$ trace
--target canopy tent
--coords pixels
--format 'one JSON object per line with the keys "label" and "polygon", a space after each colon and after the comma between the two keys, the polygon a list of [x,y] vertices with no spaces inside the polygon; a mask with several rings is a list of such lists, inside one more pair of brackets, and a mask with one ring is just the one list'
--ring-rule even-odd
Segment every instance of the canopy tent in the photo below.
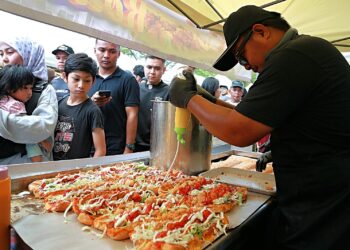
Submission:
{"label": "canopy tent", "polygon": [[222,25],[229,14],[244,5],[255,5],[263,7],[271,11],[280,12],[285,19],[294,27],[295,27],[302,33],[311,35],[321,37],[331,42],[341,51],[346,52],[350,51],[350,27],[349,29],[350,17],[349,13],[350,7],[350,1],[344,0],[337,0],[333,1],[325,0],[278,0],[274,1],[270,0],[237,0],[239,1],[226,0],[155,0],[159,3],[171,10],[187,17],[198,28],[218,31],[222,31]]}
{"label": "canopy tent", "polygon": [[[350,22],[350,16],[347,12],[350,8],[350,1],[346,0],[286,0],[270,2],[269,0],[239,0],[235,1],[229,0],[124,0],[39,0],[33,1],[1,0],[0,9],[11,13],[87,35],[118,43],[123,46],[185,64],[209,70],[215,72],[211,65],[226,47],[222,31],[223,20],[233,11],[244,5],[249,4],[264,6],[269,10],[280,12],[290,23],[302,33],[318,36],[332,42],[342,51],[350,51],[350,30],[348,26]],[[236,75],[241,75],[242,69],[236,66],[234,69],[224,74],[232,78],[240,78]]]}

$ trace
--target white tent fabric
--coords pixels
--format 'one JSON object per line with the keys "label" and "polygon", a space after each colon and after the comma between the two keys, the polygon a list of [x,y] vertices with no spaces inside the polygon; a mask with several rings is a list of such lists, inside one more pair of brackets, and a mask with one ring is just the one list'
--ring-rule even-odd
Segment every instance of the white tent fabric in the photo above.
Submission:
{"label": "white tent fabric", "polygon": [[[91,36],[118,43],[123,46],[185,64],[213,71],[212,64],[226,47],[222,32],[222,24],[221,20],[240,7],[247,4],[254,4],[260,6],[269,5],[269,1],[265,0],[204,0],[158,0],[154,1],[148,0],[72,0],[68,1],[46,0],[27,1],[11,0],[1,0],[0,9],[18,15]],[[318,36],[330,41],[341,41],[333,43],[343,46],[336,46],[342,51],[350,51],[350,15],[346,12],[350,11],[350,1],[346,0],[280,0],[283,2],[266,7],[266,9],[279,12],[296,28],[302,33]],[[242,71],[238,66],[225,74],[231,78],[238,78]],[[243,78],[249,78],[249,73],[245,72]],[[214,25],[209,25],[218,21],[221,23]]]}

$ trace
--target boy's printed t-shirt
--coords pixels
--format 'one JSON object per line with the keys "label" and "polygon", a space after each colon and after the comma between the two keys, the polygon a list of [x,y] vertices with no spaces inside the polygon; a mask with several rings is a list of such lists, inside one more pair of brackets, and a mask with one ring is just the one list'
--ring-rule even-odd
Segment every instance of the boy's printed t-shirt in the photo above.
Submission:
{"label": "boy's printed t-shirt", "polygon": [[89,99],[78,105],[72,106],[67,105],[68,96],[59,103],[58,115],[59,114],[55,132],[55,142],[53,150],[54,156],[54,160],[59,160],[83,158],[90,157],[91,149],[93,145],[92,131],[96,128],[104,128],[103,123],[103,116],[99,108]]}

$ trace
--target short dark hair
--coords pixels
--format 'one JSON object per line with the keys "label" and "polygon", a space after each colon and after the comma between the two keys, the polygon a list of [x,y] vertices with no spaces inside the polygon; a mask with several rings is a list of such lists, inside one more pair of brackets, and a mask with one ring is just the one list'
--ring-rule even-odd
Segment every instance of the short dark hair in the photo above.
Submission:
{"label": "short dark hair", "polygon": [[75,71],[81,71],[85,72],[90,73],[93,78],[95,78],[98,70],[96,62],[90,57],[87,54],[83,53],[77,53],[75,54],[69,55],[65,63],[64,71],[67,76],[71,73]]}
{"label": "short dark hair", "polygon": [[112,43],[110,44],[115,44],[117,48],[118,51],[120,51],[120,45],[116,43],[111,42],[104,40],[96,38],[95,41],[95,45],[100,41],[105,42]]}
{"label": "short dark hair", "polygon": [[135,65],[133,69],[133,74],[136,76],[140,76],[142,79],[145,75],[144,72],[144,66],[142,65]]}
{"label": "short dark hair", "polygon": [[157,59],[162,61],[164,65],[165,63],[165,59],[151,55],[147,55],[145,59],[147,60],[148,59]]}
{"label": "short dark hair", "polygon": [[205,79],[202,84],[202,88],[203,88],[209,92],[210,94],[215,95],[215,93],[219,87],[219,80],[213,77],[209,77]]}
{"label": "short dark hair", "polygon": [[9,94],[27,85],[33,85],[34,83],[35,78],[31,71],[27,68],[25,66],[19,65],[7,65],[1,69],[0,72],[0,98]]}

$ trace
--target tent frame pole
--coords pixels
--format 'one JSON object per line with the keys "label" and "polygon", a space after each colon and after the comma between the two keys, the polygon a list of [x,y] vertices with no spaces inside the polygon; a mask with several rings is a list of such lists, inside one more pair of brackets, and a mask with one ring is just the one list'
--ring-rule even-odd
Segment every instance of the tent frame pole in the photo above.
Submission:
{"label": "tent frame pole", "polygon": [[[226,21],[227,18],[222,18],[222,19],[215,22],[210,23],[200,27],[198,28],[205,29],[206,29],[210,27]],[[287,0],[275,0],[277,1],[273,1],[260,6],[261,8],[265,8],[273,5],[278,4]],[[218,10],[214,8],[210,2],[209,4],[209,0],[206,0],[206,1],[220,17],[222,15],[217,11]]]}

